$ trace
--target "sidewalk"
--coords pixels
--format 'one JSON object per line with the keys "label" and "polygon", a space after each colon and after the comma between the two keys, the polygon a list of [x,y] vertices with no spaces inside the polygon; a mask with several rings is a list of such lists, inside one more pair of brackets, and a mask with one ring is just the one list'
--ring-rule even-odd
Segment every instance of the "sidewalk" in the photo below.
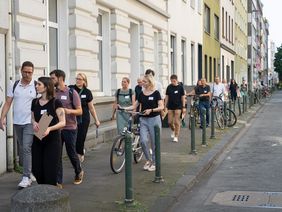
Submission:
{"label": "sidewalk", "polygon": [[[244,114],[238,117],[239,120],[233,128],[222,130],[216,129],[216,139],[210,139],[210,128],[207,129],[207,137],[208,147],[201,147],[201,130],[196,128],[196,145],[197,155],[190,155],[190,130],[182,127],[179,143],[172,143],[170,137],[170,131],[167,127],[162,129],[161,140],[161,172],[164,179],[164,183],[152,183],[155,173],[142,170],[144,159],[138,164],[133,164],[133,190],[135,205],[127,210],[123,204],[125,193],[124,172],[117,175],[112,173],[110,168],[109,161],[111,142],[99,143],[92,149],[86,152],[85,162],[83,164],[83,168],[85,172],[85,177],[82,185],[73,185],[74,172],[68,159],[64,159],[64,189],[70,193],[70,203],[72,211],[80,211],[78,212],[90,211],[166,211],[171,203],[187,189],[191,187],[204,172],[211,166],[213,162],[239,132],[255,114],[260,107],[259,105],[255,105]],[[12,195],[17,192],[17,185],[20,178],[20,174],[12,172],[0,176],[0,212],[10,211],[10,200]]]}

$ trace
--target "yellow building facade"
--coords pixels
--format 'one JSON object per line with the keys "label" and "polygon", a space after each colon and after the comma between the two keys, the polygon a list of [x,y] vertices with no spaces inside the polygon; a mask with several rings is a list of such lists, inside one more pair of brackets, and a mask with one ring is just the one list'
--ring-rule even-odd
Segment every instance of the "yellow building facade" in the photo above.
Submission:
{"label": "yellow building facade", "polygon": [[235,31],[235,49],[236,53],[235,58],[235,77],[237,82],[241,82],[243,79],[247,80],[248,60],[247,62],[248,35],[247,27],[248,23],[247,4],[247,0],[235,0]]}
{"label": "yellow building facade", "polygon": [[220,44],[219,40],[220,32],[220,0],[204,0],[203,3],[203,50],[202,59],[203,57],[202,64],[202,76],[199,76],[199,78],[204,77],[207,79],[207,82],[212,82],[217,74],[218,75],[220,68]]}

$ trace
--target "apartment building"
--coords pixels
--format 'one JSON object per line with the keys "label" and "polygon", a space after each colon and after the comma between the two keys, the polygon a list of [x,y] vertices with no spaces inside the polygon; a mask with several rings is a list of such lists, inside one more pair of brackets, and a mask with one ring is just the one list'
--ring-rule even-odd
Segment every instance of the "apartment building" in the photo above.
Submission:
{"label": "apartment building", "polygon": [[207,82],[212,82],[215,76],[219,74],[220,66],[220,0],[204,0],[203,9],[203,65],[203,70],[199,78],[204,77],[207,79]]}
{"label": "apartment building", "polygon": [[235,80],[240,83],[243,79],[247,81],[247,75],[248,65],[247,60],[248,36],[248,15],[247,4],[247,0],[236,0],[234,1],[235,7],[235,40],[234,42],[236,55],[235,53]]}
{"label": "apartment building", "polygon": [[195,85],[199,77],[202,70],[202,42],[203,37],[202,12],[202,0],[192,0],[188,1],[178,0],[173,1],[168,1],[168,12],[170,16],[169,22],[170,50],[170,71],[169,69],[170,74],[177,74],[180,81],[187,85]]}
{"label": "apartment building", "polygon": [[221,66],[220,75],[221,79],[226,79],[228,83],[230,80],[235,78],[235,53],[236,55],[234,42],[235,40],[235,9],[234,0],[221,0],[220,3],[220,24],[221,28],[220,33],[220,50]]}

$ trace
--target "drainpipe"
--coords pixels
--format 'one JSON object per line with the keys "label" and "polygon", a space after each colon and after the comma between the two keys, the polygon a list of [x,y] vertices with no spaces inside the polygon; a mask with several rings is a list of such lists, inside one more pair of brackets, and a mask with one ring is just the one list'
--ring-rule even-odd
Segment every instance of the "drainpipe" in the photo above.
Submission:
{"label": "drainpipe", "polygon": [[[6,54],[6,81],[5,79],[6,92],[9,85],[10,82],[11,84],[12,75],[13,77],[14,57],[14,35],[13,37],[14,31],[14,26],[13,22],[14,20],[14,15],[13,0],[9,0],[9,28],[6,39],[6,47],[7,45]],[[11,108],[7,115],[6,120],[7,125],[6,128],[7,148],[7,171],[13,171],[14,169],[14,154],[13,133],[13,122]]]}

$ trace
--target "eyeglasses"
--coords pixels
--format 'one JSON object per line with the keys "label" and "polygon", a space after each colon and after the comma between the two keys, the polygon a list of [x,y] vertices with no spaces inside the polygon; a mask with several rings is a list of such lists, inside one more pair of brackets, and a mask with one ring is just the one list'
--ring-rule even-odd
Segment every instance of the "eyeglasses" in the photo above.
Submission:
{"label": "eyeglasses", "polygon": [[85,80],[81,78],[76,78],[76,80],[81,81]]}
{"label": "eyeglasses", "polygon": [[28,75],[32,75],[34,73],[32,72],[23,71],[21,72]]}

